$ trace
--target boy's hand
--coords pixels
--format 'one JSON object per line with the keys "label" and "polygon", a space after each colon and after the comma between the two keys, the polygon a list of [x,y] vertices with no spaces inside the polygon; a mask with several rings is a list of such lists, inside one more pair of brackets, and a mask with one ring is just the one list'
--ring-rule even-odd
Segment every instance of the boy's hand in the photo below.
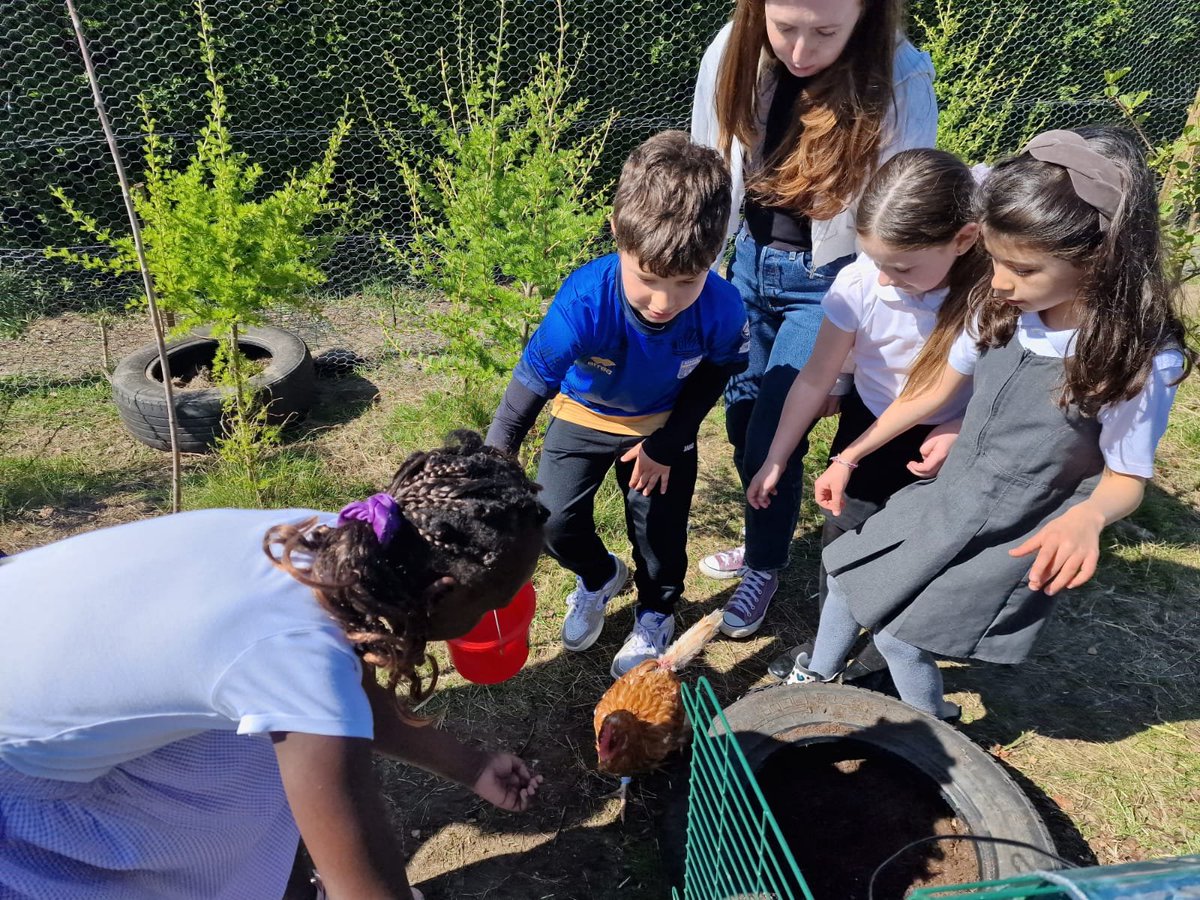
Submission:
{"label": "boy's hand", "polygon": [[670,467],[657,462],[645,453],[642,441],[629,449],[621,458],[622,463],[634,460],[634,467],[630,479],[630,487],[642,492],[644,496],[649,496],[657,484],[660,493],[666,494],[668,486]]}
{"label": "boy's hand", "polygon": [[764,509],[768,507],[771,501],[771,497],[777,493],[777,486],[786,466],[768,461],[758,471],[747,490],[747,501],[751,507],[758,509]]}
{"label": "boy's hand", "polygon": [[1104,517],[1084,502],[1053,519],[1023,544],[1009,551],[1012,557],[1021,557],[1039,551],[1029,574],[1029,586],[1031,590],[1043,590],[1048,595],[1053,595],[1064,588],[1071,589],[1084,584],[1095,573],[1099,558],[1099,539],[1104,523]]}
{"label": "boy's hand", "polygon": [[491,755],[472,788],[476,794],[499,808],[511,811],[525,811],[543,780],[542,775],[532,775],[526,765],[519,757],[505,753],[496,753]]}
{"label": "boy's hand", "polygon": [[921,479],[932,478],[937,475],[960,431],[962,422],[961,418],[937,426],[931,431],[919,449],[923,460],[908,462],[907,469]]}
{"label": "boy's hand", "polygon": [[842,513],[844,506],[844,492],[852,471],[847,467],[834,462],[827,469],[814,483],[814,500],[821,507],[828,510],[836,516]]}

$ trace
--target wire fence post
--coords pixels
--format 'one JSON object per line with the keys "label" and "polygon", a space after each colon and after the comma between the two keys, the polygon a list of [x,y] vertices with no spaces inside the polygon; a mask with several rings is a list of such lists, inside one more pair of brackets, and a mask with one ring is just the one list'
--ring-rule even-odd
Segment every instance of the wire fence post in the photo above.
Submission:
{"label": "wire fence post", "polygon": [[153,281],[145,255],[139,222],[122,159],[108,116],[79,15],[73,0],[65,0],[87,75],[94,102],[114,164],[130,225],[158,351],[166,401],[168,426],[172,459],[172,483],[171,500],[173,513],[180,510],[180,478],[181,462],[174,405],[172,378],[162,322]]}

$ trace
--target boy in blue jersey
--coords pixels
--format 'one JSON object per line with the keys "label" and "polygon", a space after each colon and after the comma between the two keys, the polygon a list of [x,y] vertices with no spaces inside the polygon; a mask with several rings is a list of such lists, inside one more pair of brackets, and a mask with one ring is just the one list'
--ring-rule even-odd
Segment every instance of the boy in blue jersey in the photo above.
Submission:
{"label": "boy in blue jersey", "polygon": [[730,212],[730,174],[717,151],[693,143],[686,133],[670,130],[636,147],[623,168],[614,199],[612,229],[618,252],[590,262],[568,277],[523,353],[489,431],[487,443],[514,453],[548,401],[553,415],[545,436],[538,477],[551,516],[545,527],[547,552],[578,577],[569,597],[561,634],[567,650],[585,650],[597,641],[605,620],[605,604],[624,587],[629,575],[625,563],[608,551],[594,529],[593,498],[611,468],[623,493],[638,597],[633,628],[610,669],[617,678],[641,661],[659,656],[674,635],[674,606],[682,598],[686,568],[687,522],[697,474],[696,437],[701,421],[720,396],[728,378],[746,367],[748,347],[744,306],[734,287],[710,270],[723,246]]}

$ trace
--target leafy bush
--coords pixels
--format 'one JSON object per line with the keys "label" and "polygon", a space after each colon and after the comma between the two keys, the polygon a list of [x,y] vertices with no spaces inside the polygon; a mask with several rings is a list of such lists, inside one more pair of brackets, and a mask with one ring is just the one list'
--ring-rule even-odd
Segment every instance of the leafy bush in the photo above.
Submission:
{"label": "leafy bush", "polygon": [[[143,117],[143,184],[134,189],[133,201],[141,226],[145,256],[162,312],[174,317],[176,334],[207,326],[219,343],[213,374],[229,390],[226,396],[226,430],[217,451],[242,473],[248,486],[261,496],[264,489],[258,461],[263,451],[278,442],[279,429],[267,426],[265,410],[248,386],[245,362],[238,348],[238,334],[247,327],[264,323],[267,310],[277,306],[312,307],[309,290],[326,280],[319,263],[328,256],[350,203],[330,196],[336,158],[351,124],[344,114],[333,130],[323,157],[303,174],[292,171],[282,186],[265,194],[260,185],[264,169],[233,149],[226,113],[226,95],[217,74],[211,25],[201,0],[196,0],[201,53],[208,83],[209,114],[191,158],[182,169],[171,168],[174,144],[160,136],[146,98],[139,99]],[[85,233],[114,252],[104,255],[51,247],[46,255],[116,275],[139,271],[139,260],[132,236],[117,235],[77,207],[63,190],[51,189],[72,221]],[[336,224],[320,236],[308,233],[324,217]],[[135,306],[147,302],[140,293],[130,301]]]}
{"label": "leafy bush", "polygon": [[1120,83],[1132,70],[1126,67],[1105,73],[1104,96],[1118,108],[1130,126],[1136,130],[1148,147],[1150,166],[1162,180],[1160,195],[1160,213],[1167,242],[1169,267],[1173,275],[1181,281],[1188,281],[1200,277],[1200,168],[1196,165],[1200,154],[1200,87],[1193,101],[1184,127],[1176,137],[1154,145],[1144,130],[1150,114],[1143,108],[1152,93],[1148,90],[1129,92],[1122,91]]}
{"label": "leafy bush", "polygon": [[[184,169],[172,169],[173,142],[160,136],[148,105],[142,97],[145,169],[142,184],[134,189],[135,208],[140,220],[146,256],[162,310],[175,316],[179,332],[210,325],[218,337],[249,325],[262,324],[266,310],[277,305],[307,306],[307,291],[326,280],[318,265],[327,256],[336,232],[317,237],[306,233],[321,217],[343,218],[349,201],[331,199],[330,190],[336,157],[351,123],[343,116],[333,131],[323,158],[302,175],[293,171],[281,187],[257,199],[264,169],[233,149],[226,113],[226,97],[216,73],[210,24],[201,2],[197,0],[201,50],[208,82],[209,114],[193,154]],[[84,212],[58,187],[51,191],[78,228],[114,253],[102,255],[51,247],[46,255],[76,263],[87,269],[121,274],[138,272],[138,261],[132,236],[115,234]],[[140,293],[131,299],[135,305],[146,302]]]}
{"label": "leafy bush", "polygon": [[1046,116],[1039,110],[1027,111],[1016,103],[1022,90],[1041,57],[1024,58],[1024,68],[1017,72],[1006,71],[1005,60],[1014,52],[1013,39],[1019,37],[1028,12],[1023,9],[1015,16],[998,19],[998,7],[992,6],[985,17],[979,17],[972,5],[958,0],[934,0],[934,18],[924,19],[918,12],[914,19],[924,33],[923,48],[930,53],[937,76],[934,85],[939,107],[938,147],[955,154],[968,163],[989,162],[1038,131]]}
{"label": "leafy bush", "polygon": [[440,54],[445,108],[438,109],[418,99],[393,63],[393,70],[413,112],[434,136],[442,154],[431,160],[395,126],[372,118],[373,126],[391,161],[402,173],[413,218],[413,235],[405,244],[383,235],[381,244],[404,269],[446,294],[449,308],[426,307],[423,324],[446,339],[445,353],[429,358],[434,367],[455,372],[471,382],[476,376],[509,371],[546,304],[565,276],[594,253],[609,211],[603,200],[604,190],[593,188],[593,175],[615,114],[590,129],[583,120],[587,101],[566,99],[578,69],[566,63],[566,28],[560,8],[558,53],[540,55],[527,82],[510,91],[503,75],[505,49],[503,9],[489,60],[479,64],[466,49],[462,9],[458,10],[459,44],[455,62]]}

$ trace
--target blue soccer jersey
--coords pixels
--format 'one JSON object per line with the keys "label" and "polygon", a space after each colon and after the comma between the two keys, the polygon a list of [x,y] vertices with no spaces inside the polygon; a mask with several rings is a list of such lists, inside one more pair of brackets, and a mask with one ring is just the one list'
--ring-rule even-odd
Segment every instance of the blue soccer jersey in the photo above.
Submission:
{"label": "blue soccer jersey", "polygon": [[[539,328],[534,332],[513,374],[516,380],[543,398],[559,391],[568,406],[578,405],[587,418],[577,420],[606,431],[642,433],[635,421],[656,427],[671,411],[686,379],[703,359],[720,366],[746,362],[748,351],[745,309],[736,288],[710,270],[697,301],[663,326],[650,326],[640,319],[626,301],[621,280],[618,255],[614,253],[583,266],[565,280]],[[564,414],[564,405],[556,402],[555,415]]]}

